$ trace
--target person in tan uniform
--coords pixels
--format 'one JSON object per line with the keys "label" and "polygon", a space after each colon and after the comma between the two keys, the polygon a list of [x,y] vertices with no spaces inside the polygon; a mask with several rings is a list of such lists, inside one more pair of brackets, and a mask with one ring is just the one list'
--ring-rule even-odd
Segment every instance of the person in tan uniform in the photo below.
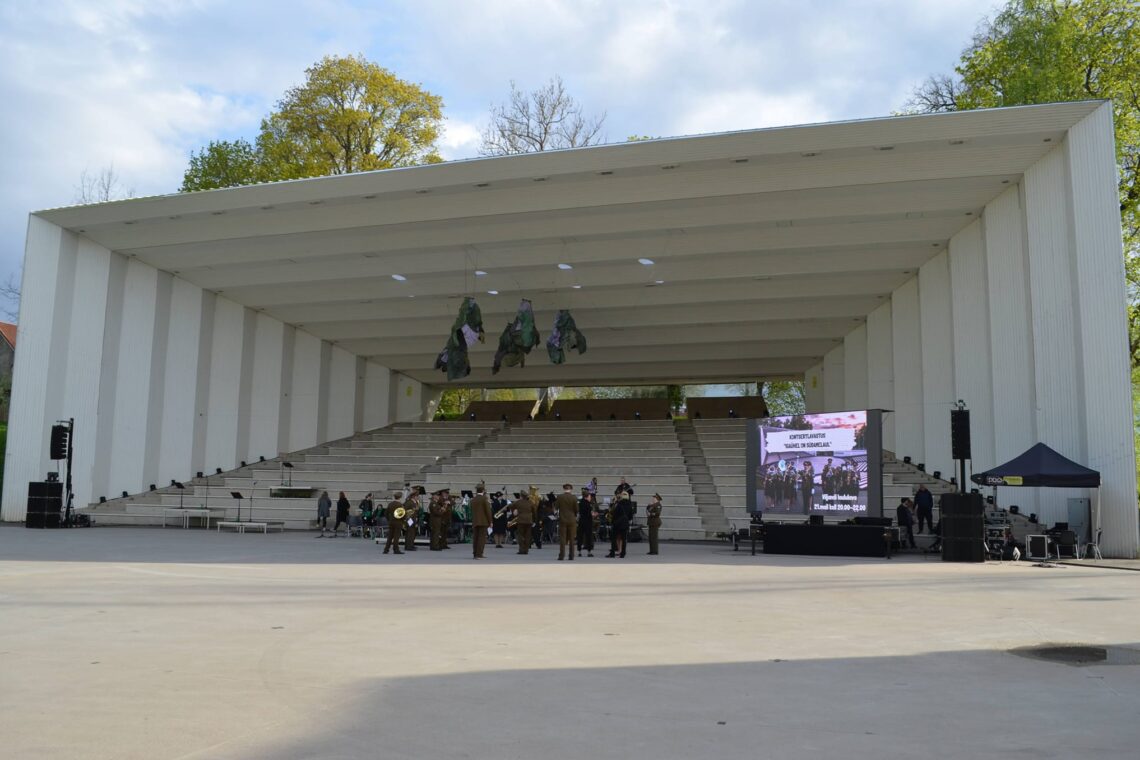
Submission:
{"label": "person in tan uniform", "polygon": [[388,554],[390,549],[394,550],[393,553],[398,555],[403,553],[400,549],[401,528],[403,523],[403,518],[397,516],[396,509],[403,509],[403,504],[401,500],[402,493],[398,491],[393,494],[392,502],[391,500],[385,510],[385,516],[388,522],[388,536],[383,553]]}
{"label": "person in tan uniform", "polygon": [[440,535],[440,549],[450,549],[449,540],[449,534],[453,520],[453,511],[454,503],[451,497],[449,489],[447,488],[441,490],[441,508],[440,524],[441,528]]}
{"label": "person in tan uniform", "polygon": [[436,492],[432,494],[428,508],[430,540],[430,550],[435,551],[442,550],[440,537],[442,517],[441,492]]}
{"label": "person in tan uniform", "polygon": [[485,486],[479,485],[476,490],[476,495],[470,503],[473,538],[473,559],[482,559],[488,532],[492,522],[492,511],[491,504],[485,493]]}
{"label": "person in tan uniform", "polygon": [[418,519],[420,512],[420,500],[419,492],[412,488],[404,502],[405,514],[403,521],[402,529],[404,534],[404,547],[405,551],[416,551],[415,542],[417,531]]}
{"label": "person in tan uniform", "polygon": [[516,513],[516,524],[518,547],[518,554],[528,554],[532,540],[532,532],[536,511],[537,489],[531,489],[530,493],[523,495],[511,504],[511,509]]}
{"label": "person in tan uniform", "polygon": [[556,497],[554,504],[557,514],[559,529],[559,551],[558,560],[563,560],[569,547],[569,560],[573,561],[575,546],[578,510],[578,502],[573,493],[573,485],[564,483],[562,493]]}
{"label": "person in tan uniform", "polygon": [[662,523],[661,516],[662,507],[661,496],[655,493],[646,509],[649,547],[648,555],[656,555],[659,553],[658,548],[658,541],[659,531]]}

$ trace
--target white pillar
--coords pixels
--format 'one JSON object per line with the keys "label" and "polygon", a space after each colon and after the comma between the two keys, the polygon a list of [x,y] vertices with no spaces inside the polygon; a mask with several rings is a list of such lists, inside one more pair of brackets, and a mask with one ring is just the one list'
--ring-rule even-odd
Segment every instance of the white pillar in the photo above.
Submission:
{"label": "white pillar", "polygon": [[953,347],[949,265],[947,252],[939,252],[919,270],[919,303],[922,350],[921,354],[924,449],[926,468],[929,473],[939,469],[947,480],[953,471],[953,460],[951,454],[950,418],[949,413],[956,399],[954,387]]}
{"label": "white pillar", "polygon": [[895,402],[895,452],[899,458],[910,455],[915,463],[925,461],[922,361],[923,346],[921,340],[919,308],[919,286],[917,276],[902,285],[892,293],[891,304]]}
{"label": "white pillar", "polygon": [[844,380],[845,384],[843,409],[865,409],[868,405],[868,332],[866,324],[856,328],[844,337]]}
{"label": "white pillar", "polygon": [[805,372],[804,381],[805,410],[809,413],[817,413],[824,410],[824,404],[823,391],[824,387],[823,378],[823,364],[819,363],[811,367]]}
{"label": "white pillar", "polygon": [[[870,313],[866,321],[867,337],[868,390],[868,407],[893,411],[895,402],[891,307],[890,300]],[[883,447],[891,451],[895,451],[895,413],[883,414]]]}
{"label": "white pillar", "polygon": [[823,362],[824,406],[826,411],[836,411],[846,409],[845,402],[845,366],[844,347],[840,345],[825,353]]}

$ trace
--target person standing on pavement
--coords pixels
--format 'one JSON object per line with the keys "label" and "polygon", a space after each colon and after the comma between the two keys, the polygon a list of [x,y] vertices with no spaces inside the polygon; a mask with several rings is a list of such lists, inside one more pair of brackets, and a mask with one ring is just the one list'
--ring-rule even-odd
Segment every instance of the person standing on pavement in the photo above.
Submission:
{"label": "person standing on pavement", "polygon": [[487,536],[493,518],[491,504],[485,493],[485,486],[479,485],[476,490],[476,496],[470,503],[471,514],[473,553],[473,559],[483,559]]}
{"label": "person standing on pavement", "polygon": [[932,493],[926,488],[925,484],[919,484],[914,499],[914,503],[916,508],[918,533],[923,533],[924,522],[928,530],[933,531],[933,509],[934,503]]}
{"label": "person standing on pavement", "polygon": [[320,534],[316,537],[324,537],[327,526],[327,521],[331,513],[332,503],[327,491],[324,491],[319,498],[317,508],[318,513],[317,518],[317,522],[320,529]]}
{"label": "person standing on pavement", "polygon": [[574,560],[575,545],[578,513],[578,501],[573,494],[573,486],[567,482],[563,487],[563,492],[556,497],[554,505],[557,513],[559,536],[559,551],[558,560],[564,560],[568,548],[570,561]]}
{"label": "person standing on pavement", "polygon": [[660,527],[662,522],[661,518],[662,506],[661,495],[655,493],[646,509],[649,547],[648,555],[657,555],[659,552],[659,545],[658,540]]}

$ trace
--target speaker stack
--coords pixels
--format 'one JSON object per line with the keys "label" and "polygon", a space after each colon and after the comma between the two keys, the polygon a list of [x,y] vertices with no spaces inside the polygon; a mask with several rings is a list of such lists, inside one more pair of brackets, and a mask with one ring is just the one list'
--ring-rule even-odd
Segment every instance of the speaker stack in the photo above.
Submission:
{"label": "speaker stack", "polygon": [[949,562],[981,562],[985,561],[984,546],[985,531],[984,522],[984,503],[980,493],[943,493],[940,500],[942,550],[942,560]]}
{"label": "speaker stack", "polygon": [[61,521],[63,484],[57,481],[53,482],[29,482],[26,518],[25,524],[27,528],[61,528]]}

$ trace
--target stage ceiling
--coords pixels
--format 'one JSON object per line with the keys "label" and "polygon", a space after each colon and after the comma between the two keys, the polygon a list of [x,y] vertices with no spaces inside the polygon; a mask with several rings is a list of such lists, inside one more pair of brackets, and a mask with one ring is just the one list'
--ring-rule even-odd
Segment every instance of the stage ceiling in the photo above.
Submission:
{"label": "stage ceiling", "polygon": [[[747,381],[801,376],[956,234],[1099,103],[1083,102],[780,128],[666,139],[294,181],[41,211],[38,215],[115,251],[155,266],[429,384],[445,384],[444,374],[431,369],[464,295],[474,294],[483,312],[488,342],[471,350],[472,375],[459,383],[478,387]],[[527,366],[490,374],[497,337],[524,297],[532,300],[544,341],[557,309],[570,308],[591,347],[560,366],[551,365],[542,345],[528,357]]]}

